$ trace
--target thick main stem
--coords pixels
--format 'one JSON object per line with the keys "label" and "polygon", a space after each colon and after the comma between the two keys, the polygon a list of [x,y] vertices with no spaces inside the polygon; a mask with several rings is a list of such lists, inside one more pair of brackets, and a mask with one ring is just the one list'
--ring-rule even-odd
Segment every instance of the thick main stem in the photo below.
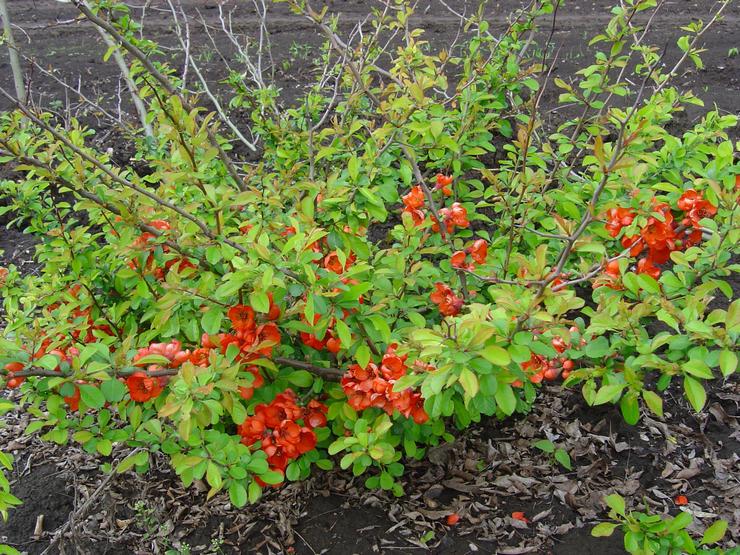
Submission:
{"label": "thick main stem", "polygon": [[0,18],[2,18],[4,35],[8,45],[8,50],[11,69],[13,77],[16,94],[18,99],[22,102],[26,103],[26,93],[24,83],[24,79],[17,48],[12,31],[11,23],[6,3],[6,0],[0,0]]}
{"label": "thick main stem", "polygon": [[130,70],[118,47],[107,32],[101,28],[96,26],[97,31],[109,49],[111,49],[113,57],[117,64],[129,91],[135,108],[139,116],[140,121],[147,137],[154,137],[152,128],[147,118],[147,111],[139,93],[139,89],[133,80],[131,76]]}

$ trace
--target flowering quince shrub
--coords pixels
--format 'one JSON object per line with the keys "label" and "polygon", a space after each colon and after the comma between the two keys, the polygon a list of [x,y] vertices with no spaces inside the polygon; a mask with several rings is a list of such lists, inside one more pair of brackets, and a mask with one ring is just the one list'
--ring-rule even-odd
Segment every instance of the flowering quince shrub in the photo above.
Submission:
{"label": "flowering quince shrub", "polygon": [[[366,486],[403,494],[404,464],[473,422],[528,412],[544,380],[580,387],[588,404],[615,403],[633,424],[645,409],[662,416],[661,392],[678,380],[695,411],[705,406],[704,380],[730,378],[736,371],[740,302],[709,303],[734,294],[725,279],[736,269],[739,168],[727,132],[737,118],[712,112],[679,137],[666,130],[675,114],[698,98],[669,86],[678,68],[664,68],[658,52],[631,21],[635,12],[655,9],[653,0],[635,0],[614,8],[608,30],[593,39],[597,60],[569,81],[549,79],[542,60],[531,59],[525,46],[538,20],[554,10],[548,0],[512,15],[506,33],[494,37],[479,14],[466,19],[466,43],[434,55],[421,32],[406,25],[413,9],[407,4],[372,15],[376,33],[355,34],[350,45],[336,33],[335,20],[302,1],[289,4],[327,37],[315,86],[295,108],[282,109],[274,86],[230,76],[234,90],[225,106],[251,113],[250,128],[234,137],[227,110],[211,114],[197,107],[198,93],[183,85],[120,5],[75,3],[85,17],[114,36],[139,82],[155,137],[136,137],[138,167],[122,167],[90,145],[94,131],[24,106],[0,117],[0,158],[24,177],[0,183],[11,204],[2,210],[39,237],[40,276],[22,277],[12,265],[2,276],[7,325],[0,340],[0,378],[31,418],[27,431],[57,443],[75,442],[104,457],[106,469],[147,471],[152,456],[167,456],[186,485],[203,479],[211,496],[225,489],[236,507],[257,500],[264,490],[336,465],[365,477]],[[544,86],[561,88],[560,102],[582,107],[582,115],[549,130],[540,116],[539,101]],[[246,134],[258,141],[263,154],[258,164],[242,161],[231,146]],[[703,28],[694,24],[677,45],[696,65]],[[404,39],[393,56],[382,48],[392,34]],[[628,83],[618,69],[635,63],[636,74]],[[390,55],[387,72],[373,61]]]}

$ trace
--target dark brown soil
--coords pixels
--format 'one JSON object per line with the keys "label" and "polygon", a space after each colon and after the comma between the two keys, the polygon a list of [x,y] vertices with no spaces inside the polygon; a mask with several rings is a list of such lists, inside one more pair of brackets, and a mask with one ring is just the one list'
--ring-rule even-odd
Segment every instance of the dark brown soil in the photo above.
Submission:
{"label": "dark brown soil", "polygon": [[[646,419],[636,426],[626,426],[614,408],[586,408],[579,393],[549,387],[542,393],[548,402],[540,402],[527,418],[514,422],[485,422],[461,434],[455,444],[431,453],[429,462],[409,464],[404,499],[366,491],[361,481],[337,470],[271,492],[256,506],[234,511],[222,495],[206,503],[204,494],[195,488],[184,491],[164,460],[146,477],[127,474],[114,478],[95,503],[95,509],[63,539],[68,553],[153,553],[190,546],[193,553],[441,553],[554,553],[559,555],[623,553],[620,536],[600,540],[589,535],[592,524],[605,516],[600,498],[616,490],[636,503],[646,496],[657,506],[676,512],[672,500],[677,492],[688,495],[693,510],[719,515],[731,521],[731,532],[739,533],[740,493],[737,484],[740,393],[736,379],[709,392],[708,412],[694,416],[677,389],[668,397],[665,422]],[[75,449],[51,447],[34,438],[15,441],[25,424],[13,414],[0,434],[0,448],[13,452],[17,459],[13,490],[24,502],[0,528],[0,539],[26,552],[41,553],[53,534],[96,488],[101,479],[95,459]],[[75,8],[53,0],[10,0],[12,21],[27,32],[15,35],[23,52],[63,79],[118,116],[120,76],[114,64],[101,61],[106,48],[88,24],[75,21]],[[740,5],[729,6],[724,20],[705,36],[705,70],[685,69],[677,81],[711,105],[737,114],[740,88],[740,56],[730,56],[730,48],[740,45]],[[269,23],[283,103],[293,102],[305,84],[311,56],[290,47],[294,44],[315,47],[320,39],[310,24],[291,15],[284,4],[271,5]],[[593,56],[587,41],[609,20],[608,1],[569,1],[558,16],[553,41],[561,49],[554,73],[566,79]],[[666,65],[677,60],[679,27],[692,18],[707,20],[715,0],[667,2],[657,19],[650,41],[667,47]],[[425,28],[434,49],[449,44],[457,31],[457,20],[436,0],[420,0],[413,24]],[[38,269],[31,257],[34,240],[14,230],[0,229],[0,267],[14,262],[26,274]],[[67,107],[64,88],[28,65],[34,102],[64,113],[77,114],[76,100]],[[84,121],[98,129],[97,144],[112,148],[115,161],[126,165],[134,152],[117,127],[81,111]],[[164,0],[148,3],[144,32],[173,50],[177,43]],[[191,42],[212,87],[227,75],[201,26],[193,24]],[[530,445],[547,434],[567,447],[574,460],[574,471],[567,472]],[[329,1],[329,9],[342,14],[342,30],[367,15],[371,3],[363,0]],[[217,0],[182,0],[185,9],[218,27]],[[504,29],[506,16],[520,1],[504,0],[489,4],[491,29]],[[249,2],[242,2],[233,22],[239,30],[255,30],[255,20]],[[5,57],[0,57],[0,86],[10,89],[9,67]],[[692,107],[675,125],[688,127],[702,112]],[[221,54],[232,63],[235,50],[225,40],[216,39]],[[44,514],[44,533],[38,542],[32,535],[39,514]],[[509,517],[513,511],[523,511],[532,522],[525,526]],[[455,511],[463,517],[455,527],[445,525],[445,516]],[[125,91],[119,99],[123,118],[131,118]],[[378,225],[373,237],[382,242],[389,228]],[[555,90],[545,93],[545,105],[554,108]],[[565,115],[553,110],[553,124]],[[447,3],[462,10],[462,0]],[[9,109],[8,103],[0,99],[0,109]],[[167,53],[179,61],[176,49]]]}

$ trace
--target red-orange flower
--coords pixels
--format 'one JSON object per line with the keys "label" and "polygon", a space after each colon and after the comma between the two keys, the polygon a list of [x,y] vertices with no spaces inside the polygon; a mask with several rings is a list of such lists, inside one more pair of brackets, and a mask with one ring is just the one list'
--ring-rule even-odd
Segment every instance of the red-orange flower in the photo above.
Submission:
{"label": "red-orange flower", "polygon": [[242,305],[235,305],[228,310],[227,314],[232,324],[233,329],[237,331],[244,331],[253,328],[255,324],[255,311],[250,306]]}
{"label": "red-orange flower", "polygon": [[630,225],[634,219],[635,213],[629,208],[616,207],[608,210],[607,215],[608,222],[605,226],[611,237],[616,237],[623,227]]}
{"label": "red-orange flower", "polygon": [[418,425],[428,421],[428,416],[423,407],[423,399],[419,393],[409,388],[400,392],[393,391],[393,386],[397,380],[406,374],[407,367],[405,362],[407,357],[397,355],[396,350],[397,345],[393,344],[388,347],[380,367],[371,362],[364,368],[356,364],[349,367],[348,371],[342,379],[341,383],[347,397],[349,405],[357,411],[361,411],[371,407],[380,408],[390,415],[397,411],[407,418],[412,418]]}
{"label": "red-orange flower", "polygon": [[81,399],[81,393],[79,387],[75,385],[73,395],[69,396],[63,398],[69,407],[71,411],[79,411],[79,403]]}
{"label": "red-orange flower", "polygon": [[450,287],[442,283],[439,282],[435,284],[435,290],[430,297],[432,301],[439,306],[439,312],[445,316],[453,316],[459,313],[464,303],[463,299],[456,296],[453,292]]}
{"label": "red-orange flower", "polygon": [[482,239],[479,239],[474,242],[472,246],[467,249],[471,256],[474,261],[478,264],[485,264],[487,258],[488,250],[488,246],[486,241]]}
{"label": "red-orange flower", "polygon": [[308,403],[306,413],[303,419],[307,426],[311,428],[323,427],[326,426],[327,422],[326,414],[328,413],[328,407],[324,404],[314,399]]}
{"label": "red-orange flower", "polygon": [[456,251],[451,258],[451,264],[453,268],[474,270],[474,266],[471,264],[466,264],[467,253],[464,251]]}
{"label": "red-orange flower", "polygon": [[424,205],[425,199],[423,191],[420,185],[415,185],[406,195],[402,196],[402,200],[406,208],[414,210],[422,208]]}
{"label": "red-orange flower", "polygon": [[644,273],[649,275],[655,279],[659,278],[661,272],[659,268],[654,265],[651,258],[647,257],[638,261],[637,266],[637,273],[639,274]]}
{"label": "red-orange flower", "polygon": [[[160,355],[170,360],[164,367],[170,368],[177,368],[190,358],[191,354],[189,350],[182,351],[181,341],[173,340],[168,343],[154,343],[145,348],[139,349],[133,359],[134,366],[143,366],[148,365],[139,363],[139,361],[150,355]],[[149,371],[155,371],[161,369],[163,366],[157,364],[150,364],[148,367]]]}
{"label": "red-orange flower", "polygon": [[[256,405],[254,414],[237,427],[237,431],[242,437],[242,444],[249,446],[256,444],[267,454],[267,461],[271,470],[283,473],[290,461],[314,449],[318,440],[310,422],[320,427],[326,424],[325,414],[327,409],[322,403],[311,401],[308,412],[297,405],[294,393],[289,389],[276,396],[271,403]],[[299,424],[300,419],[306,421],[306,425]]]}
{"label": "red-orange flower", "polygon": [[270,305],[269,306],[269,310],[267,316],[268,320],[276,320],[280,317],[281,313],[281,309],[278,305],[274,303],[274,300],[272,292],[267,293]]}
{"label": "red-orange flower", "polygon": [[131,399],[137,402],[145,402],[151,399],[158,397],[162,391],[162,386],[157,378],[148,376],[145,372],[137,371],[127,378],[126,383],[128,387]]}
{"label": "red-orange flower", "polygon": [[242,398],[246,400],[250,400],[254,393],[255,389],[261,387],[264,383],[264,379],[261,374],[258,367],[254,366],[250,366],[245,369],[253,376],[253,380],[251,385],[247,387],[241,386],[239,388],[239,393]]}
{"label": "red-orange flower", "polygon": [[702,194],[690,188],[681,196],[678,202],[678,207],[686,213],[686,217],[683,222],[685,226],[690,224],[696,228],[701,228],[699,221],[704,218],[709,218],[713,216],[717,213],[717,208],[708,201],[703,198]]}
{"label": "red-orange flower", "polygon": [[605,271],[606,274],[614,278],[619,278],[621,275],[620,268],[618,260],[611,260],[606,264]]}
{"label": "red-orange flower", "polygon": [[622,237],[621,242],[622,245],[625,249],[630,248],[630,256],[636,257],[643,251],[644,247],[644,243],[640,235],[628,236],[626,235]]}
{"label": "red-orange flower", "polygon": [[445,196],[452,196],[452,190],[448,187],[453,183],[453,178],[450,176],[446,176],[440,173],[436,174],[436,183],[435,190],[441,190]]}
{"label": "red-orange flower", "polygon": [[350,268],[356,259],[356,256],[351,252],[346,258],[344,266],[342,264],[336,251],[333,251],[324,258],[323,262],[324,268],[336,274],[341,274]]}
{"label": "red-orange flower", "polygon": [[414,209],[406,207],[402,212],[409,213],[415,226],[420,226],[424,222],[425,216],[424,212],[418,209]]}

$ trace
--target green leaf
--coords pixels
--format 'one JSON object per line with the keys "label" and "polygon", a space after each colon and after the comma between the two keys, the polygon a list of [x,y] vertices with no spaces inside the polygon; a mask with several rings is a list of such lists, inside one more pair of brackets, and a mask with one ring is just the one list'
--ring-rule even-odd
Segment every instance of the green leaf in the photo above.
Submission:
{"label": "green leaf", "polygon": [[140,466],[144,464],[148,461],[149,454],[145,451],[141,451],[129,455],[120,462],[116,468],[116,472],[120,474],[128,470],[134,466]]}
{"label": "green leaf", "polygon": [[726,377],[732,374],[736,371],[738,364],[738,359],[737,354],[727,349],[725,349],[720,353],[719,360],[720,369],[723,376]]}
{"label": "green leaf", "polygon": [[463,368],[461,372],[459,377],[459,381],[462,386],[468,399],[472,398],[476,396],[479,390],[479,385],[478,380],[476,376],[472,371],[467,368]]}
{"label": "green leaf", "polygon": [[238,482],[232,481],[229,487],[229,497],[232,504],[233,505],[238,508],[245,506],[248,500],[247,494],[246,490],[242,484]]}
{"label": "green leaf", "polygon": [[94,409],[98,409],[103,407],[106,401],[105,396],[98,387],[86,384],[80,384],[79,386],[81,401],[88,407]]}
{"label": "green leaf", "polygon": [[500,383],[495,396],[497,404],[506,415],[512,415],[516,407],[516,397],[510,384]]}
{"label": "green leaf", "polygon": [[554,456],[557,462],[559,462],[562,466],[568,470],[572,470],[571,458],[565,449],[560,448],[555,451]]}
{"label": "green leaf", "polygon": [[661,397],[654,392],[649,390],[642,390],[642,396],[645,402],[648,407],[653,413],[659,417],[663,417],[663,402]]}
{"label": "green leaf", "polygon": [[684,381],[684,388],[686,396],[693,407],[699,413],[703,408],[706,402],[706,393],[702,384],[697,380],[689,376],[685,376]]}
{"label": "green leaf", "polygon": [[506,367],[510,362],[511,358],[507,350],[497,345],[490,345],[478,353],[484,358],[493,364]]}
{"label": "green leaf", "polygon": [[151,364],[164,365],[169,365],[171,361],[166,357],[162,355],[158,354],[150,354],[140,358],[135,362],[139,366],[146,366]]}
{"label": "green leaf", "polygon": [[356,156],[352,156],[348,162],[348,171],[350,179],[355,183],[359,174],[360,164],[360,160]]}
{"label": "green leaf", "polygon": [[639,420],[640,413],[639,410],[638,396],[634,393],[631,392],[623,396],[620,401],[620,409],[625,420],[628,424],[632,425],[636,424]]}
{"label": "green leaf", "polygon": [[416,326],[417,328],[424,329],[426,325],[426,321],[423,315],[415,312],[409,312],[407,315],[410,322]]}
{"label": "green leaf", "polygon": [[533,446],[547,453],[552,453],[555,451],[555,447],[553,443],[545,438],[534,443]]}
{"label": "green leaf", "polygon": [[637,279],[643,289],[649,293],[655,295],[660,295],[660,285],[655,279],[648,275],[643,273],[638,275]]}
{"label": "green leaf", "polygon": [[440,120],[432,120],[430,123],[430,131],[432,135],[435,139],[439,137],[442,132],[444,128],[444,123]]}
{"label": "green leaf", "polygon": [[603,522],[596,525],[591,531],[591,535],[594,537],[606,537],[611,536],[614,531],[619,525],[619,523]]}
{"label": "green leaf", "polygon": [[281,472],[275,471],[268,471],[259,475],[260,479],[266,483],[272,485],[281,484],[284,480],[284,476]]}
{"label": "green leaf", "polygon": [[704,361],[697,359],[692,359],[685,362],[682,366],[685,372],[702,379],[713,379],[714,377],[710,369]]}
{"label": "green leaf", "polygon": [[608,354],[610,349],[609,342],[606,337],[601,336],[589,342],[585,347],[584,352],[588,357],[596,359],[601,358]]}
{"label": "green leaf", "polygon": [[100,389],[106,401],[110,403],[117,403],[123,399],[127,390],[127,385],[116,379],[112,379],[101,382]]}
{"label": "green leaf", "polygon": [[212,307],[201,316],[201,326],[206,333],[210,335],[215,335],[221,331],[221,324],[223,317],[223,312],[219,309]]}
{"label": "green leaf", "polygon": [[676,532],[685,528],[691,523],[693,519],[690,513],[682,511],[668,523],[667,526],[667,531],[672,532]]}
{"label": "green leaf", "polygon": [[349,328],[344,321],[337,319],[335,325],[335,329],[338,335],[343,348],[346,349],[350,348],[352,344],[351,332]]}
{"label": "green leaf", "polygon": [[611,494],[606,496],[604,500],[608,507],[615,511],[616,514],[624,516],[626,508],[624,498],[617,494]]}
{"label": "green leaf", "polygon": [[112,444],[110,440],[106,439],[101,439],[97,441],[95,446],[97,451],[104,456],[109,456],[112,451]]}
{"label": "green leaf", "polygon": [[369,362],[371,357],[371,353],[368,346],[364,342],[358,346],[355,354],[355,358],[357,362],[361,368],[365,368]]}
{"label": "green leaf", "polygon": [[270,306],[269,298],[267,294],[263,291],[253,291],[249,297],[250,306],[257,312],[265,314],[269,312]]}
{"label": "green leaf", "polygon": [[300,468],[298,464],[293,462],[287,466],[286,471],[286,478],[290,481],[297,481],[300,476]]}
{"label": "green leaf", "polygon": [[599,405],[604,404],[611,401],[616,397],[620,395],[625,386],[624,384],[613,384],[611,385],[605,385],[600,388],[596,394],[593,400],[593,405]]}
{"label": "green leaf", "polygon": [[206,474],[206,479],[209,485],[215,490],[219,490],[222,486],[223,480],[220,468],[210,460],[207,465]]}
{"label": "green leaf", "polygon": [[287,378],[290,383],[298,387],[304,388],[309,387],[313,382],[313,375],[309,372],[305,370],[297,370],[290,373]]}
{"label": "green leaf", "polygon": [[704,533],[701,541],[701,545],[704,545],[719,542],[724,536],[728,527],[728,522],[724,520],[718,520],[709,527]]}
{"label": "green leaf", "polygon": [[248,492],[248,497],[249,503],[256,503],[260,498],[262,494],[262,489],[256,481],[252,481],[249,485]]}
{"label": "green leaf", "polygon": [[53,370],[59,365],[60,361],[55,355],[47,354],[42,357],[35,362],[35,365],[48,370]]}
{"label": "green leaf", "polygon": [[246,468],[250,473],[261,475],[269,470],[269,463],[267,463],[266,459],[260,458],[253,458],[247,463]]}
{"label": "green leaf", "polygon": [[386,318],[378,314],[377,314],[370,317],[369,319],[372,323],[375,330],[376,330],[380,333],[382,340],[386,343],[391,343],[391,331],[390,327]]}

